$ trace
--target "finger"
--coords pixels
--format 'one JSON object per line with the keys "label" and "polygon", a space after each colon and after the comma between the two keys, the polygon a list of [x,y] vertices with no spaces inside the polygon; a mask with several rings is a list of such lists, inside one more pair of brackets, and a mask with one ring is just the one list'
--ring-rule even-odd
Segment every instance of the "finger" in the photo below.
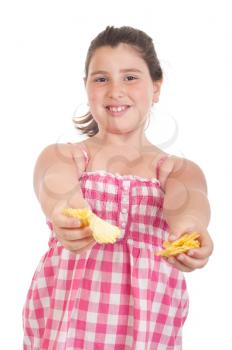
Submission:
{"label": "finger", "polygon": [[96,243],[94,239],[93,238],[85,239],[84,237],[84,239],[73,241],[66,241],[61,239],[59,240],[62,245],[67,249],[71,251],[78,251],[84,249],[91,244]]}
{"label": "finger", "polygon": [[213,242],[211,238],[208,234],[204,233],[205,234],[201,234],[201,235],[199,238],[201,245],[199,248],[195,249],[191,249],[187,252],[188,256],[190,256],[199,259],[203,259],[207,258],[212,254],[213,250]]}
{"label": "finger", "polygon": [[187,233],[192,233],[194,231],[194,227],[189,225],[190,226],[182,225],[181,226],[173,228],[169,235],[168,240],[171,242],[177,240],[183,235]]}
{"label": "finger", "polygon": [[55,217],[53,221],[56,226],[63,228],[77,228],[82,226],[82,224],[80,220],[76,218],[67,217],[64,215],[59,215]]}
{"label": "finger", "polygon": [[168,241],[170,241],[171,242],[176,240],[180,238],[181,234],[177,235],[178,234],[173,234],[173,233],[168,236]]}
{"label": "finger", "polygon": [[195,249],[191,249],[186,253],[189,257],[197,259],[203,259],[207,258],[211,255],[210,248],[207,246],[203,247],[202,247]]}
{"label": "finger", "polygon": [[201,268],[207,264],[209,258],[199,259],[192,258],[185,254],[181,254],[176,256],[176,260],[180,263],[188,268],[192,269],[192,270]]}
{"label": "finger", "polygon": [[72,241],[79,240],[92,237],[92,230],[88,227],[86,227],[82,229],[71,229],[55,228],[55,230],[54,230],[58,237],[59,237],[64,240]]}
{"label": "finger", "polygon": [[167,262],[171,264],[174,267],[181,271],[186,272],[191,272],[192,270],[192,268],[188,267],[180,262],[174,257],[169,257],[168,259],[167,257]]}

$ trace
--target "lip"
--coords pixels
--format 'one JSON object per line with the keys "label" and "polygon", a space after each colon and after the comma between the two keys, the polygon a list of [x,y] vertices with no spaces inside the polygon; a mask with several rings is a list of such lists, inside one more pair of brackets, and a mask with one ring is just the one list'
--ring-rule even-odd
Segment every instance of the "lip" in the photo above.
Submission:
{"label": "lip", "polygon": [[[114,117],[118,117],[122,116],[128,111],[131,106],[125,104],[122,104],[118,105],[109,105],[105,106],[107,113]],[[121,107],[119,106],[125,107],[127,108],[121,111],[113,111],[108,108],[111,107]]]}
{"label": "lip", "polygon": [[131,106],[125,103],[119,103],[117,104],[109,104],[104,106],[107,107],[113,107],[126,106]]}

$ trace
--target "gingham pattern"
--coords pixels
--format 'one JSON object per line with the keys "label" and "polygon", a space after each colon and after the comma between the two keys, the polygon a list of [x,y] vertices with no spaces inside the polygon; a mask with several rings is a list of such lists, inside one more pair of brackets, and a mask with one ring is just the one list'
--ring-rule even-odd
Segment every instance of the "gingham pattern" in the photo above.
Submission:
{"label": "gingham pattern", "polygon": [[51,233],[48,252],[43,256],[34,275],[23,310],[24,340],[24,350],[43,350],[47,349],[64,350],[80,349],[93,350],[178,350],[182,348],[181,334],[182,326],[186,318],[188,309],[188,295],[183,274],[160,258],[155,256],[155,251],[161,248],[163,240],[167,239],[168,228],[162,214],[163,192],[157,179],[150,180],[135,176],[123,176],[102,171],[83,172],[80,182],[83,194],[94,212],[102,218],[121,228],[122,234],[118,243],[101,245],[97,243],[88,251],[77,256],[61,246],[52,231],[52,226],[49,222]]}

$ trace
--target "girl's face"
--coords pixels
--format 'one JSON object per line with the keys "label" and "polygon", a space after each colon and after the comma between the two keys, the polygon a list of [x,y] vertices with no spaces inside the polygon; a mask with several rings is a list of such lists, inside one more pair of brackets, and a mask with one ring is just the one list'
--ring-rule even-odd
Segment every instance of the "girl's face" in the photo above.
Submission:
{"label": "girl's face", "polygon": [[143,129],[149,114],[152,104],[158,101],[161,85],[160,81],[153,82],[150,75],[146,62],[141,58],[134,48],[126,44],[121,43],[116,47],[105,46],[97,49],[90,60],[88,76],[85,82],[89,105],[91,113],[98,124],[99,130],[102,128],[112,132],[121,133],[128,132],[138,128]]}

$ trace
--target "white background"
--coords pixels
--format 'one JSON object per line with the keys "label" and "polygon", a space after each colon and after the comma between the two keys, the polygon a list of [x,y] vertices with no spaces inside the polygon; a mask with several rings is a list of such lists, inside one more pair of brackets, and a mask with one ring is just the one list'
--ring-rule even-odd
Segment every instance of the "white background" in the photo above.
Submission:
{"label": "white background", "polygon": [[[46,252],[49,231],[33,190],[32,180],[34,165],[39,154],[46,145],[58,142],[78,141],[82,139],[73,127],[72,120],[76,107],[86,101],[82,80],[86,52],[91,40],[108,25],[129,25],[144,30],[152,37],[163,69],[165,79],[160,101],[156,107],[147,134],[150,140],[157,145],[163,145],[166,151],[182,155],[194,161],[202,167],[207,179],[212,212],[212,217],[209,229],[215,244],[214,254],[205,268],[186,275],[190,297],[190,311],[184,327],[184,350],[229,349],[231,342],[231,267],[231,185],[232,168],[231,157],[231,120],[232,116],[231,97],[232,73],[232,35],[230,1],[188,1],[184,0],[166,1],[109,1],[41,0],[25,0],[17,1],[9,0],[0,4],[1,61],[0,70],[1,160],[1,252],[0,257],[1,279],[0,297],[1,337],[1,349],[22,349],[22,337],[21,310],[35,269],[41,257]],[[167,147],[164,142],[170,139],[176,122],[179,132],[177,138]]]}

